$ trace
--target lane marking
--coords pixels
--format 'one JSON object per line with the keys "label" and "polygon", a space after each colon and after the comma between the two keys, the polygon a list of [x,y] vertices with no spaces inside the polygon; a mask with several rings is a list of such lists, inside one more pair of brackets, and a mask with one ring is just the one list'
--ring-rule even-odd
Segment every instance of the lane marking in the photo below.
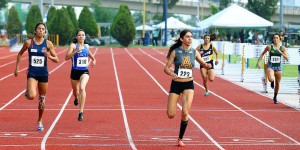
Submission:
{"label": "lane marking", "polygon": [[1,59],[2,59],[13,56],[17,55],[17,53],[14,54],[1,57],[0,58]]}
{"label": "lane marking", "polygon": [[45,150],[46,149],[45,144],[46,146],[46,142],[50,134],[53,130],[56,124],[60,118],[65,109],[65,108],[67,105],[72,95],[72,90],[71,90],[68,97],[67,98],[64,104],[59,113],[51,125],[47,132],[43,138],[42,142],[41,143],[41,150]]}
{"label": "lane marking", "polygon": [[[25,88],[23,91],[18,94],[18,95],[8,102],[3,106],[0,108],[0,111],[7,107],[9,105],[13,102],[19,97],[27,90]],[[65,61],[62,63],[51,71],[50,73],[49,71],[49,75],[59,68],[64,64],[67,62]]]}
{"label": "lane marking", "polygon": [[[210,91],[212,94],[226,102],[238,110],[249,116],[262,124],[276,132],[285,137],[294,142],[295,144],[300,145],[300,143],[296,140],[280,131],[276,129],[270,125],[257,118],[244,110],[230,102],[230,101],[226,99],[211,91]],[[153,57],[139,48],[139,50],[143,52],[146,55],[155,60],[164,65],[164,63],[163,63],[159,60]],[[198,83],[194,81],[195,84],[204,89],[204,87]]]}
{"label": "lane marking", "polygon": [[[61,116],[69,102],[70,99],[73,94],[73,92],[72,92],[73,90],[71,90],[68,97],[65,102],[56,118],[51,125],[47,132],[43,138],[42,142],[41,143],[41,150],[46,150],[46,142],[50,134],[53,130],[54,128]],[[94,53],[93,55],[95,55],[97,53],[98,49],[99,48],[97,48]],[[92,63],[91,62],[91,59],[90,59],[88,64]],[[53,71],[57,70],[55,69],[53,70],[51,71]],[[66,62],[68,61],[64,61],[64,63]]]}
{"label": "lane marking", "polygon": [[[11,76],[14,76],[14,73],[12,73],[10,74],[5,76],[1,78],[0,77],[0,81],[1,81]],[[1,66],[0,67],[0,68],[9,64],[16,62],[16,60],[11,62],[10,62]],[[19,73],[25,70],[27,70],[28,67],[26,67],[20,70],[19,69]],[[62,51],[56,54],[58,55],[65,51],[66,49]],[[26,57],[21,59],[22,60],[28,58],[27,55]]]}
{"label": "lane marking", "polygon": [[117,83],[118,93],[122,110],[123,119],[126,131],[127,137],[131,147],[133,150],[137,150],[137,149],[133,141],[130,130],[126,114],[125,110],[124,105],[122,94],[122,92],[120,86],[118,74],[116,66],[114,56],[114,54],[111,47],[110,50],[112,58],[114,70],[116,81]]}
{"label": "lane marking", "polygon": [[[189,115],[189,119],[198,127],[211,142],[220,149],[222,150],[226,150],[216,141],[206,132],[202,126],[195,121],[191,115]],[[160,87],[163,92],[167,95],[169,94],[156,79],[149,73],[147,69],[143,67],[135,57],[125,48],[126,51],[138,65],[142,68],[155,83]],[[177,105],[182,111],[182,108],[180,104],[178,102]]]}

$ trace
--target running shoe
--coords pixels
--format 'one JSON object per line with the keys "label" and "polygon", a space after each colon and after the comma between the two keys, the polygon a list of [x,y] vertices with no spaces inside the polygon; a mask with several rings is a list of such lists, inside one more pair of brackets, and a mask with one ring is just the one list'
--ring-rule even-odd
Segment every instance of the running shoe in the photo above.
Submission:
{"label": "running shoe", "polygon": [[78,117],[78,121],[82,121],[83,119],[83,112],[79,112]]}
{"label": "running shoe", "polygon": [[76,97],[74,100],[74,104],[76,107],[79,103],[78,104],[78,99]]}
{"label": "running shoe", "polygon": [[182,140],[178,139],[177,143],[178,141],[178,147],[184,147],[185,145]]}
{"label": "running shoe", "polygon": [[278,103],[277,99],[273,99],[274,103],[274,104],[278,104]]}
{"label": "running shoe", "polygon": [[274,88],[274,80],[273,83],[272,81],[270,85],[273,90]]}
{"label": "running shoe", "polygon": [[209,96],[210,92],[209,91],[205,93],[204,96]]}
{"label": "running shoe", "polygon": [[44,131],[44,128],[41,122],[40,124],[39,122],[38,127],[38,131]]}

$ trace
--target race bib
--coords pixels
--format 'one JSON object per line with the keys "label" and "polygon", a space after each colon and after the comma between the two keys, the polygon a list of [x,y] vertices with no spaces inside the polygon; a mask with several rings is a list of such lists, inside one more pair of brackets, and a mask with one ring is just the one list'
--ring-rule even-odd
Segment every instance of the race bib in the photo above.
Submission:
{"label": "race bib", "polygon": [[77,67],[87,67],[88,65],[88,58],[86,57],[80,57],[78,58],[77,59]]}
{"label": "race bib", "polygon": [[187,78],[192,77],[192,69],[188,69],[180,68],[178,70],[178,77],[181,78]]}
{"label": "race bib", "polygon": [[281,60],[280,56],[271,56],[271,61],[270,59],[271,63],[280,63],[281,61]]}
{"label": "race bib", "polygon": [[202,59],[206,62],[210,61],[210,56],[203,56]]}
{"label": "race bib", "polygon": [[31,59],[31,66],[38,67],[44,67],[44,65],[45,57],[43,56],[32,56]]}

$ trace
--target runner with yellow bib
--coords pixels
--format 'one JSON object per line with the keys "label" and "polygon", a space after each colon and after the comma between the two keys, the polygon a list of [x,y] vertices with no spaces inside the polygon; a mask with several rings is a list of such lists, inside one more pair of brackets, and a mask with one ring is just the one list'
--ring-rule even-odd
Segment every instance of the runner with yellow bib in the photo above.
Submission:
{"label": "runner with yellow bib", "polygon": [[214,66],[213,59],[214,59],[213,55],[215,52],[216,58],[215,65],[219,64],[218,63],[218,52],[216,48],[210,43],[210,37],[209,35],[205,35],[204,38],[204,44],[199,45],[199,46],[195,49],[198,50],[201,55],[202,58],[206,63],[211,64],[212,67],[208,69],[207,69],[200,65],[200,72],[203,79],[203,84],[205,88],[206,92],[204,95],[204,96],[208,96],[209,95],[208,84],[208,80],[212,82],[214,81],[214,76],[215,78],[214,71]]}

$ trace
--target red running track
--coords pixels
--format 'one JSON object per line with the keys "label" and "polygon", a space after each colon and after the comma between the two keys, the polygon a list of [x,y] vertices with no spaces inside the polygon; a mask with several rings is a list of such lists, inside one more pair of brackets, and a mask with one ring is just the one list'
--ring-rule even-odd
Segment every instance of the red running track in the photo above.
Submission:
{"label": "red running track", "polygon": [[[24,69],[17,78],[12,75],[15,67],[16,53],[11,53],[6,49],[0,49],[0,88],[1,92],[0,103],[0,118],[1,122],[0,135],[0,149],[66,149],[70,150],[77,149],[125,149],[177,149],[176,140],[178,136],[180,120],[180,102],[178,106],[177,115],[172,119],[167,119],[166,112],[167,96],[171,80],[170,76],[165,75],[163,71],[167,50],[147,48],[143,49],[123,48],[90,48],[97,60],[97,66],[89,69],[91,74],[87,89],[87,98],[83,122],[77,121],[78,107],[73,106],[73,99],[69,77],[71,65],[70,61],[64,62],[66,48],[56,48],[60,60],[58,64],[49,62],[50,77],[46,103],[46,108],[43,120],[45,131],[41,132],[36,131],[37,125],[37,100],[30,101],[25,99],[23,95],[26,83],[27,54],[24,54],[19,70]],[[270,99],[236,85],[217,77],[213,83],[209,83],[212,94],[207,97],[203,97],[204,91],[202,84],[202,80],[198,69],[194,69],[195,95],[190,114],[189,124],[184,139],[187,149],[287,149],[300,149],[300,118],[299,111],[282,104],[274,105]]]}

